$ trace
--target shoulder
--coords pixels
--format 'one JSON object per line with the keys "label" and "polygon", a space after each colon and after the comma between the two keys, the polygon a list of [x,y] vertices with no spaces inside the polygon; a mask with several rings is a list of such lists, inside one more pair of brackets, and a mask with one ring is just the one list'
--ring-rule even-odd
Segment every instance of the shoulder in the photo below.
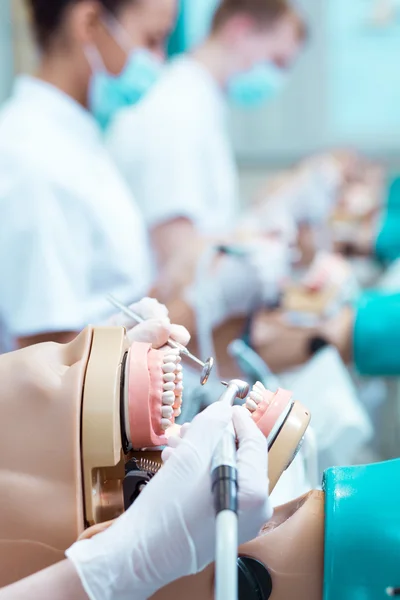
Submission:
{"label": "shoulder", "polygon": [[208,90],[198,66],[193,59],[178,59],[165,68],[163,75],[144,100],[137,105],[122,111],[116,121],[119,130],[135,128],[144,134],[157,128],[161,134],[163,130],[170,130],[175,127],[178,135],[183,123],[186,129],[196,130],[202,127],[201,123],[204,116],[204,108]]}

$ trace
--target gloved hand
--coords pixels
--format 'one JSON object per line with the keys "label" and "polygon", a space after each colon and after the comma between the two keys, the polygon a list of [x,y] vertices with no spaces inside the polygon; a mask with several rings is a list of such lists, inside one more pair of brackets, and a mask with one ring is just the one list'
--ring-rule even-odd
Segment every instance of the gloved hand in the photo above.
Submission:
{"label": "gloved hand", "polygon": [[267,225],[275,219],[275,215],[285,214],[288,221],[292,219],[297,226],[303,223],[315,225],[325,222],[330,215],[338,198],[339,191],[343,183],[343,178],[339,163],[334,156],[326,155],[304,162],[283,180],[269,190],[262,205],[257,209],[260,217],[260,223]]}
{"label": "gloved hand", "polygon": [[168,308],[153,298],[144,298],[141,301],[130,306],[131,310],[147,321],[144,323],[138,324],[123,313],[116,315],[109,320],[107,325],[112,326],[124,326],[127,330],[127,336],[130,343],[135,341],[140,342],[151,343],[154,348],[160,348],[165,345],[170,337],[185,346],[190,342],[190,335],[186,328],[171,323],[168,314]]}
{"label": "gloved hand", "polygon": [[169,583],[177,579],[200,571],[215,559],[215,517],[212,498],[210,469],[213,455],[224,431],[233,418],[239,442],[238,456],[240,517],[239,522],[240,543],[254,539],[262,525],[273,515],[268,497],[267,442],[245,409],[233,409],[217,402],[197,417],[183,439],[166,464],[148,485],[131,508],[109,529],[89,540],[78,542],[67,551],[67,556],[76,567],[86,592],[91,600],[132,600],[144,600]]}
{"label": "gloved hand", "polygon": [[213,328],[219,325],[231,317],[247,315],[259,308],[276,301],[279,297],[282,285],[289,273],[291,262],[291,250],[286,244],[274,239],[261,238],[250,243],[238,244],[232,248],[240,250],[240,255],[235,254],[221,255],[215,263],[216,256],[214,253],[214,264],[208,265],[208,270],[204,272],[200,280],[188,289],[185,296],[187,302],[203,315],[207,315],[208,325]]}
{"label": "gloved hand", "polygon": [[286,243],[278,239],[271,238],[261,241],[257,241],[250,245],[249,266],[253,269],[257,276],[259,281],[261,297],[264,304],[274,304],[278,298],[286,282],[290,275],[293,251]]}

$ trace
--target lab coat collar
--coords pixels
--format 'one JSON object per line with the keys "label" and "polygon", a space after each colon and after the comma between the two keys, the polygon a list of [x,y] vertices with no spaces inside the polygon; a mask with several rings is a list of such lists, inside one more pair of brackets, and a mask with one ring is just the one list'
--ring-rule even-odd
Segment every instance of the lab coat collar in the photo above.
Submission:
{"label": "lab coat collar", "polygon": [[53,116],[57,120],[57,124],[68,130],[72,130],[79,133],[83,140],[92,141],[97,144],[103,135],[97,123],[89,111],[72,98],[54,86],[31,76],[24,75],[17,78],[14,88],[13,96],[18,100],[23,101],[27,101],[31,107],[37,103],[39,113],[44,111],[47,117]]}

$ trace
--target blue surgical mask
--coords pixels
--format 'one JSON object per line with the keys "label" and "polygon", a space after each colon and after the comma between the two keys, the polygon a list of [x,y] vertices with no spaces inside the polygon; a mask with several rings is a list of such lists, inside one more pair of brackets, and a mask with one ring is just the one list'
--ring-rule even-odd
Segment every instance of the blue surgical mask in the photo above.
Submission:
{"label": "blue surgical mask", "polygon": [[228,87],[228,95],[232,102],[240,107],[247,108],[255,108],[270,100],[274,99],[282,90],[286,82],[286,71],[270,63],[255,65],[252,69],[245,73],[236,75],[231,78]]}
{"label": "blue surgical mask", "polygon": [[89,101],[91,111],[102,128],[106,129],[113,119],[117,112],[123,108],[136,104],[146,95],[159,78],[162,68],[162,63],[147,50],[135,50],[130,53],[126,64],[121,74],[117,76],[110,75],[105,69],[96,69],[92,77]]}

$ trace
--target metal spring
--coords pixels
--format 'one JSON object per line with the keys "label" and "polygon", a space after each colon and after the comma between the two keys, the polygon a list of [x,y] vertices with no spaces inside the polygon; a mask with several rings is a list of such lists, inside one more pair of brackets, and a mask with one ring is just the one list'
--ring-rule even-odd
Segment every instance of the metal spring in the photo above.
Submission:
{"label": "metal spring", "polygon": [[140,457],[142,458],[137,458],[136,461],[138,468],[142,471],[150,473],[154,475],[159,472],[161,468],[161,464],[155,462],[146,458]]}

